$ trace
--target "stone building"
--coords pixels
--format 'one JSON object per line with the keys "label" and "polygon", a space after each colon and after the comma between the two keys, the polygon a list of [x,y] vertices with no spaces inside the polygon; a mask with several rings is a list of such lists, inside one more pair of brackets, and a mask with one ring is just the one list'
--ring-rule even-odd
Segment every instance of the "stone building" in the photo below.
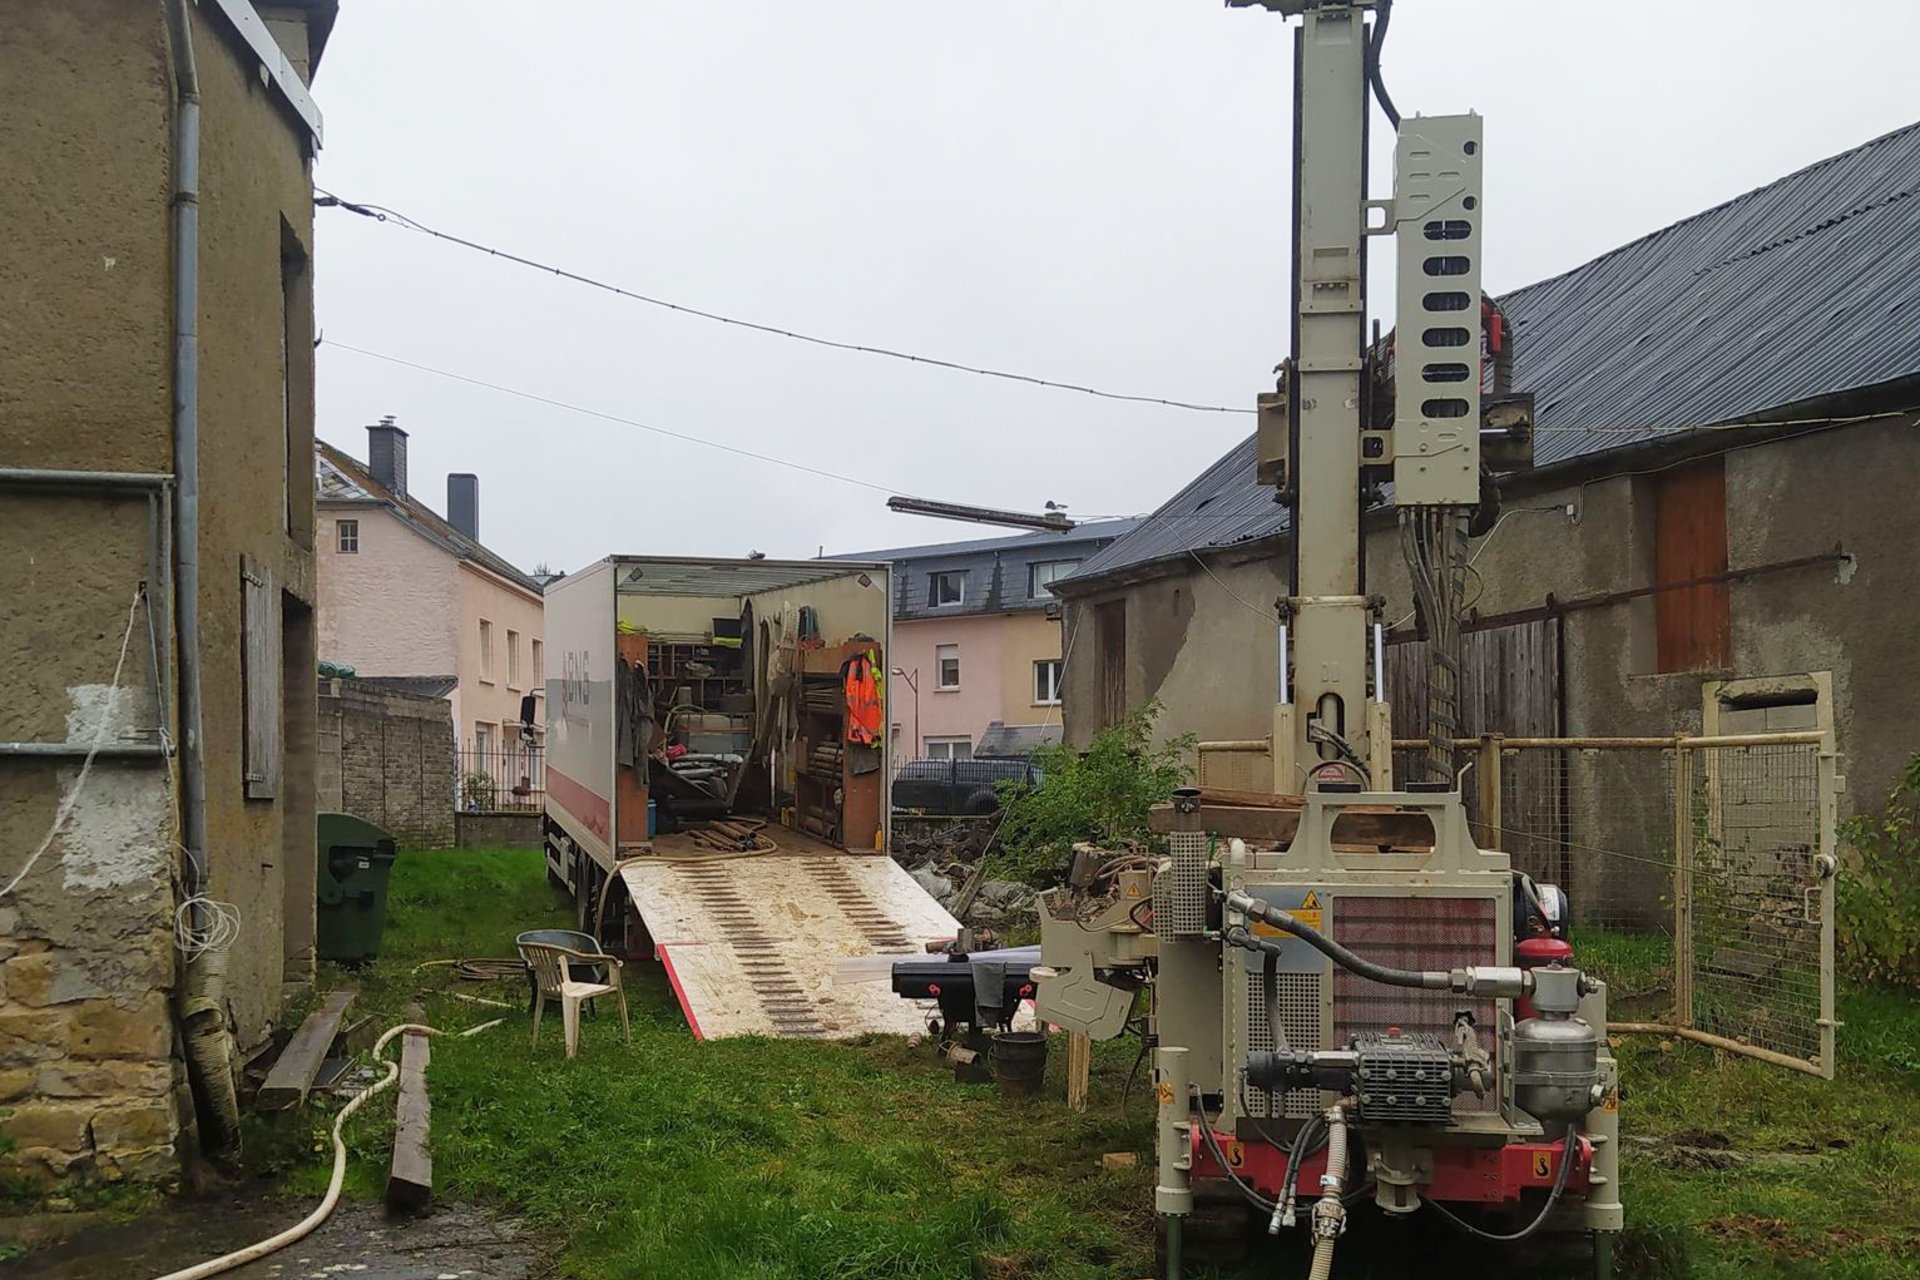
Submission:
{"label": "stone building", "polygon": [[[1500,523],[1473,544],[1469,642],[1513,680],[1506,701],[1469,710],[1468,732],[1596,736],[1699,733],[1708,717],[1725,732],[1808,727],[1830,714],[1848,782],[1842,805],[1875,805],[1920,742],[1920,681],[1909,653],[1920,570],[1910,550],[1920,539],[1913,489],[1920,454],[1920,200],[1920,124],[1844,152],[1499,300],[1515,334],[1513,390],[1535,394],[1539,424],[1533,468],[1501,478]],[[1255,478],[1255,441],[1247,438],[1126,535],[1054,588],[1065,599],[1067,741],[1083,746],[1104,723],[1153,697],[1165,705],[1159,733],[1247,741],[1267,736],[1277,689],[1278,601],[1289,593],[1287,512]],[[1375,509],[1365,531],[1369,590],[1384,595],[1391,642],[1415,639],[1407,578],[1392,510]],[[1422,733],[1393,680],[1415,663],[1388,663],[1397,737]]]}
{"label": "stone building", "polygon": [[0,1166],[27,1179],[167,1177],[197,1137],[214,1150],[237,1140],[233,1065],[269,1043],[289,988],[311,979],[314,906],[312,440],[311,167],[322,123],[307,87],[333,23],[335,0],[25,0],[7,5],[0,42],[0,221],[8,240],[0,272],[0,664],[8,673],[0,717]]}

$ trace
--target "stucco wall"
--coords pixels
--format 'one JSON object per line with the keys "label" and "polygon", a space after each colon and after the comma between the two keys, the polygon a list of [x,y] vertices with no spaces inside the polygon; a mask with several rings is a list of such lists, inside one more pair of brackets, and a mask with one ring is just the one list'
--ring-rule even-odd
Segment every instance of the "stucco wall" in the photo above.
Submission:
{"label": "stucco wall", "polygon": [[[920,729],[915,731],[915,695],[905,680],[895,677],[891,719],[901,726],[901,754],[905,759],[924,754],[927,738],[962,737],[976,743],[990,721],[1000,719],[1005,697],[1003,685],[1007,659],[1002,615],[895,622],[894,631],[895,654],[891,664],[909,672],[918,671]],[[938,690],[937,647],[950,644],[958,645],[961,670],[960,689],[949,691]]]}
{"label": "stucco wall", "polygon": [[[465,562],[460,563],[456,579],[458,617],[456,673],[460,682],[455,694],[455,727],[463,747],[472,746],[476,722],[508,727],[499,731],[509,735],[519,723],[522,696],[537,692],[533,682],[531,641],[544,638],[542,602],[539,598]],[[481,665],[480,620],[492,622],[494,658],[490,680]],[[520,665],[517,680],[509,680],[508,631],[519,633]],[[544,713],[536,715],[535,724],[544,724]]]}
{"label": "stucco wall", "polygon": [[[458,672],[459,575],[453,554],[426,540],[381,507],[326,504],[320,512],[316,543],[319,647],[321,658],[350,664],[360,676],[452,675]],[[343,555],[338,552],[337,524],[342,520],[358,520],[358,552]]]}
{"label": "stucco wall", "polygon": [[1060,658],[1062,654],[1062,629],[1059,621],[1048,619],[1042,611],[1002,614],[1002,705],[995,718],[1009,725],[1039,724],[1051,716],[1057,721],[1061,708],[1035,703],[1034,663],[1039,660]]}
{"label": "stucco wall", "polygon": [[[304,977],[313,899],[311,562],[303,484],[288,505],[260,482],[311,451],[310,314],[294,306],[292,396],[281,370],[283,247],[311,245],[311,197],[303,141],[216,17],[201,6],[191,12],[203,98],[200,249],[201,619],[210,894],[236,906],[242,928],[227,957],[226,1007],[244,1049],[263,1044],[280,1012],[283,979]],[[0,44],[0,150],[17,161],[0,190],[0,220],[9,240],[0,268],[0,466],[172,472],[170,168],[172,111],[162,7],[137,0],[78,0],[10,8]],[[171,1168],[182,1103],[166,995],[174,983],[171,804],[164,766],[148,760],[98,762],[42,860],[0,908],[0,1094],[11,1167],[28,1175],[158,1175]],[[136,582],[158,583],[147,561],[147,511],[141,501],[8,494],[0,534],[0,656],[11,673],[0,738],[88,741],[104,716],[113,734],[161,729],[148,656],[157,646],[170,684],[176,649],[167,611],[156,601],[157,637],[138,624],[120,696],[107,693]],[[256,673],[285,699],[284,750],[276,799],[248,801],[242,792],[242,558],[253,560],[277,588],[286,669]],[[78,785],[76,761],[0,760],[0,849],[15,851],[8,880],[53,826],[60,797]]]}

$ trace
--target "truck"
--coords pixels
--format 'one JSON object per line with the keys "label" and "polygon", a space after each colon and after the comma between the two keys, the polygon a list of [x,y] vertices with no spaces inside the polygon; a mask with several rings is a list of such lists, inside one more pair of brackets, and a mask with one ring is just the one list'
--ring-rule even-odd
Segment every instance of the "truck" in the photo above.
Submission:
{"label": "truck", "polygon": [[[652,846],[669,846],[699,819],[747,819],[778,827],[797,847],[872,850],[885,848],[891,779],[886,701],[890,609],[889,566],[878,563],[612,556],[551,584],[546,590],[546,790],[542,828],[550,876],[574,896],[583,926],[617,863]],[[846,676],[858,663],[879,694],[879,731],[862,743],[847,740]]]}

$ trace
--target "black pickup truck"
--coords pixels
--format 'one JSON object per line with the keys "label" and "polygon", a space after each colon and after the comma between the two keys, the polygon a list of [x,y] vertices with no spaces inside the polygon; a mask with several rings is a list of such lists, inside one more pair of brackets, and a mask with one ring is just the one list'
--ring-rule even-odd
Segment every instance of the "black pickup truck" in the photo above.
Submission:
{"label": "black pickup truck", "polygon": [[923,759],[906,763],[894,778],[891,801],[895,809],[940,816],[992,814],[1000,807],[999,783],[1010,780],[1028,787],[1039,785],[1043,774],[1039,767],[1026,759],[999,758],[968,760]]}

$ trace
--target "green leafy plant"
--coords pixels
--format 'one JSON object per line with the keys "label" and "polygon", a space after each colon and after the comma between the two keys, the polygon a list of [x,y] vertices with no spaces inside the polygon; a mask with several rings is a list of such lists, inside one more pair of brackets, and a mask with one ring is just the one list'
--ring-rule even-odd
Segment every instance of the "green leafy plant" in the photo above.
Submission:
{"label": "green leafy plant", "polygon": [[1852,853],[1837,882],[1837,941],[1840,958],[1849,973],[1860,979],[1920,990],[1920,802],[1920,752],[1910,757],[1882,812],[1857,816],[1842,824],[1841,837]]}
{"label": "green leafy plant", "polygon": [[480,772],[467,773],[462,780],[461,789],[464,806],[469,811],[490,811],[495,805],[495,784],[488,774]]}
{"label": "green leafy plant", "polygon": [[1042,888],[1057,882],[1077,841],[1111,843],[1127,840],[1155,844],[1148,830],[1148,811],[1189,778],[1196,739],[1186,734],[1155,746],[1153,728],[1162,708],[1156,700],[1135,709],[1118,723],[1100,731],[1084,753],[1064,746],[1044,748],[1035,756],[1043,777],[1038,787],[1001,783],[1004,819],[998,833],[995,873]]}

